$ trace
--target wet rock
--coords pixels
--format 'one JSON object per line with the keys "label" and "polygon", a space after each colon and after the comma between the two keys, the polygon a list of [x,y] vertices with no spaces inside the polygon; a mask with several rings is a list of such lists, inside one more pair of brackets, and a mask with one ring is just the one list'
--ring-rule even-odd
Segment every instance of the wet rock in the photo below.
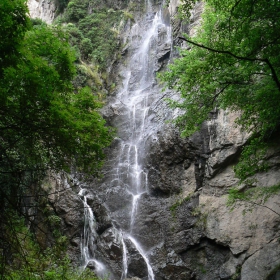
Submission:
{"label": "wet rock", "polygon": [[87,265],[87,269],[88,268],[92,270],[96,270],[95,269],[96,266],[94,261],[89,261]]}
{"label": "wet rock", "polygon": [[102,202],[92,202],[94,203],[89,203],[89,204],[93,210],[94,214],[96,218],[97,223],[97,227],[96,229],[97,233],[101,235],[105,230],[113,226],[112,223],[111,218],[108,213],[108,210]]}
{"label": "wet rock", "polygon": [[171,45],[170,43],[166,43],[162,45],[161,45],[157,53],[157,58],[160,63],[161,61],[169,58],[171,49]]}
{"label": "wet rock", "polygon": [[70,242],[73,246],[78,247],[80,246],[81,242],[81,238],[79,237],[75,237],[71,239]]}
{"label": "wet rock", "polygon": [[[167,41],[168,35],[167,25],[162,25],[158,27],[158,39],[157,54],[156,54],[158,62],[161,62],[169,58],[171,50],[171,42],[169,42]],[[158,67],[157,72],[159,69]]]}
{"label": "wet rock", "polygon": [[168,194],[181,192],[184,187],[185,183],[191,180],[191,175],[186,171],[191,164],[191,161],[194,157],[194,153],[191,151],[189,143],[187,139],[182,139],[174,128],[166,126],[164,130],[157,133],[156,141],[153,141],[153,135],[148,139],[146,143],[149,147],[149,153],[147,156],[146,160],[149,172],[148,171],[149,184],[150,188],[155,192],[159,191]]}
{"label": "wet rock", "polygon": [[190,248],[186,251],[181,253],[182,258],[184,262],[187,266],[193,273],[197,279],[219,279],[219,270],[220,266],[228,260],[230,256],[230,251],[228,247],[225,247],[215,243],[214,241],[205,238],[201,239],[200,243]]}
{"label": "wet rock", "polygon": [[122,274],[122,270],[123,268],[122,264],[123,256],[123,248],[121,240],[121,235],[119,231],[115,228],[110,228],[101,234],[97,242],[97,245],[98,255],[102,256],[102,258],[106,264],[108,264],[109,268],[113,271],[114,274],[120,278]]}
{"label": "wet rock", "polygon": [[148,273],[147,265],[145,261],[139,252],[136,248],[134,244],[128,239],[126,239],[125,242],[127,246],[128,256],[127,265],[128,263],[128,277],[133,277],[137,276],[142,278],[147,277]]}

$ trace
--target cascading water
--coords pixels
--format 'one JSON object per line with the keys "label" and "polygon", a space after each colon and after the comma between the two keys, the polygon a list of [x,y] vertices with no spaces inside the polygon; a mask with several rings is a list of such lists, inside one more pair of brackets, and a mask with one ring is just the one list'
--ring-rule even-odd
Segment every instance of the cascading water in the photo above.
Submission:
{"label": "cascading water", "polygon": [[[120,232],[121,243],[123,254],[122,260],[123,268],[121,279],[125,279],[129,273],[128,263],[130,258],[126,243],[128,243],[140,254],[146,265],[148,280],[154,280],[155,276],[149,258],[149,251],[145,250],[143,244],[137,240],[137,224],[138,204],[144,194],[148,193],[148,177],[143,166],[143,160],[145,156],[145,142],[148,123],[147,121],[150,105],[153,101],[150,92],[154,85],[156,84],[155,73],[157,69],[157,53],[159,28],[164,28],[167,30],[165,39],[171,46],[170,27],[165,25],[162,18],[161,9],[157,12],[153,12],[153,7],[150,1],[146,0],[147,11],[144,32],[141,23],[135,23],[131,30],[131,39],[130,44],[132,53],[123,74],[125,76],[123,89],[116,95],[116,100],[124,106],[127,114],[118,116],[118,121],[121,125],[117,127],[119,131],[120,139],[120,148],[111,172],[111,179],[110,184],[115,187],[124,189],[129,198],[130,209],[125,222],[123,218],[117,217],[113,217],[115,228],[121,228]],[[108,194],[112,193],[112,189],[108,189]],[[116,206],[112,205],[111,210]],[[110,212],[110,204],[108,208]]]}
{"label": "cascading water", "polygon": [[97,275],[102,277],[106,275],[107,271],[105,265],[94,257],[95,253],[95,251],[94,253],[96,247],[95,242],[97,236],[96,227],[96,223],[93,212],[90,206],[88,205],[87,200],[86,190],[81,188],[81,189],[78,195],[80,196],[83,201],[84,209],[84,230],[83,235],[81,241],[81,248],[82,270],[83,270],[89,265],[90,261],[92,266],[93,265],[96,273]]}
{"label": "cascading water", "polygon": [[[170,26],[165,24],[161,11],[162,7],[152,5],[151,0],[146,0],[146,15],[131,27],[127,43],[129,45],[126,66],[121,67],[120,76],[123,76],[123,86],[114,98],[114,102],[110,102],[109,108],[121,106],[121,111],[117,110],[112,123],[118,130],[117,146],[113,147],[114,153],[108,156],[108,160],[104,168],[104,178],[99,186],[94,185],[95,195],[90,199],[97,199],[96,203],[100,203],[104,211],[101,216],[106,212],[109,223],[105,222],[97,233],[95,218],[88,202],[89,189],[81,189],[79,195],[83,201],[85,221],[81,245],[82,259],[82,268],[89,267],[95,269],[98,276],[110,275],[111,280],[123,280],[130,277],[136,276],[146,280],[155,280],[155,274],[153,270],[152,251],[157,244],[151,242],[147,245],[143,237],[143,227],[140,233],[139,218],[141,214],[141,207],[142,203],[148,195],[149,189],[148,174],[145,167],[145,150],[146,142],[151,133],[151,106],[160,95],[159,89],[156,85],[156,71],[160,68],[158,60],[170,52],[171,38]],[[103,263],[106,263],[107,271]],[[160,239],[155,242],[162,242]]]}

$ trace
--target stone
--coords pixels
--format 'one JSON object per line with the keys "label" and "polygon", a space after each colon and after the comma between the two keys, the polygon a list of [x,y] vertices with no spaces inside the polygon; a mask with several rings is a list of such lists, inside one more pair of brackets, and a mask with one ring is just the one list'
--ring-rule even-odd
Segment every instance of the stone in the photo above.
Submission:
{"label": "stone", "polygon": [[29,13],[31,18],[38,18],[49,24],[51,24],[54,19],[56,10],[55,2],[51,0],[28,0],[27,5],[28,3]]}
{"label": "stone", "polygon": [[98,255],[102,257],[103,261],[108,265],[111,271],[113,271],[113,274],[120,278],[122,274],[122,265],[123,255],[122,257],[123,249],[120,232],[115,228],[113,227],[104,231],[99,237],[97,241],[97,245]]}
{"label": "stone", "polygon": [[125,241],[127,246],[128,256],[128,277],[134,277],[138,276],[142,278],[147,277],[148,274],[147,265],[145,261],[137,249],[136,249],[134,244],[128,239],[126,240]]}
{"label": "stone", "polygon": [[260,250],[256,252],[246,260],[242,266],[241,273],[241,279],[248,280],[254,279],[255,280],[259,280],[266,279],[267,276],[272,273],[275,268],[279,267],[280,250],[280,246],[278,238],[262,247]]}
{"label": "stone", "polygon": [[92,270],[94,270],[96,266],[94,262],[95,261],[89,261],[87,265],[87,269],[88,268]]}
{"label": "stone", "polygon": [[[265,201],[257,201],[255,205],[237,202],[233,210],[227,206],[227,195],[230,188],[238,186],[239,182],[234,173],[234,165],[238,162],[242,148],[250,138],[250,133],[244,132],[234,123],[241,113],[227,110],[212,111],[210,120],[203,123],[201,130],[187,138],[182,138],[177,128],[172,124],[166,124],[166,120],[171,120],[180,115],[180,110],[172,111],[163,99],[168,98],[180,99],[177,94],[169,90],[161,92],[161,86],[156,84],[155,73],[166,66],[172,49],[172,57],[177,55],[172,46],[191,48],[175,38],[182,33],[195,34],[200,23],[200,14],[203,7],[202,1],[196,5],[189,24],[184,24],[175,16],[180,0],[171,0],[168,10],[164,10],[164,23],[170,19],[173,30],[173,42],[167,42],[168,26],[160,25],[156,31],[158,38],[151,39],[150,60],[144,68],[143,63],[136,54],[139,49],[139,43],[159,6],[153,0],[152,11],[143,16],[139,11],[135,15],[136,24],[128,23],[121,40],[127,44],[122,53],[123,65],[117,65],[114,69],[119,89],[126,87],[129,92],[124,100],[120,94],[112,94],[102,112],[109,124],[117,128],[117,136],[110,147],[106,149],[107,159],[102,170],[104,177],[94,180],[86,186],[87,200],[96,218],[97,226],[97,236],[91,249],[97,259],[102,259],[112,273],[112,280],[121,279],[126,261],[127,269],[127,280],[146,280],[148,276],[147,261],[149,262],[157,280],[182,280],[195,279],[199,280],[232,279],[253,280],[264,279],[276,280],[280,263],[279,246],[280,216],[279,195],[272,196]],[[78,247],[83,226],[81,222],[83,218],[82,200],[77,194],[77,186],[64,176],[49,179],[52,190],[64,190],[63,195],[53,194],[49,198],[53,208],[62,218],[62,227],[71,240],[71,246],[68,250],[74,262],[78,263]],[[268,151],[267,160],[270,170],[254,175],[260,187],[280,184],[279,166],[280,162],[279,147]],[[152,77],[147,88],[142,77]],[[114,7],[121,5],[120,1],[107,1]],[[130,234],[136,239],[141,250],[129,238]],[[138,7],[143,1],[130,1]],[[137,203],[133,205],[134,195],[138,194]],[[136,149],[139,141],[144,144]],[[134,96],[138,89],[140,96]],[[129,70],[124,65],[132,65]]]}
{"label": "stone", "polygon": [[166,43],[160,46],[158,51],[157,54],[157,58],[160,63],[161,61],[167,59],[165,58],[169,58],[171,49],[171,45],[170,43]]}

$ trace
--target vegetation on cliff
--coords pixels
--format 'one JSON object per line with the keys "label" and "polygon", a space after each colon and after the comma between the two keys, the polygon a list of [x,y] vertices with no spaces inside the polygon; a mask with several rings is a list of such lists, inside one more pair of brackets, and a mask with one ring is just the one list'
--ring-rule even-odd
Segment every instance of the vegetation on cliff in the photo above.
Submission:
{"label": "vegetation on cliff", "polygon": [[123,9],[127,7],[127,1],[124,1],[108,3],[107,1],[87,0],[73,0],[63,4],[65,10],[55,19],[55,24],[61,26],[69,35],[71,45],[75,48],[78,60],[80,64],[77,68],[77,74],[74,80],[74,85],[77,87],[89,86],[103,96],[114,89],[114,82],[110,80],[108,71],[120,55],[121,49],[121,45],[119,37],[119,33],[122,26],[127,20],[126,12]]}
{"label": "vegetation on cliff", "polygon": [[[98,112],[101,104],[97,97],[89,87],[74,87],[72,82],[76,74],[76,51],[68,44],[69,36],[59,27],[46,25],[35,21],[33,26],[27,14],[26,0],[2,0],[0,4],[0,103],[0,219],[0,272],[2,279],[39,279],[75,279],[63,277],[55,278],[39,275],[47,272],[36,270],[36,258],[43,258],[39,249],[31,257],[29,250],[23,241],[31,238],[22,225],[18,226],[19,217],[24,216],[30,223],[34,217],[29,217],[28,211],[23,210],[24,195],[38,193],[37,189],[48,170],[68,170],[72,167],[88,174],[96,174],[104,157],[103,149],[110,144],[112,137],[112,132]],[[19,272],[18,276],[9,274],[9,267],[13,267]],[[31,273],[28,277],[22,276],[26,269]],[[49,270],[54,265],[49,263]],[[55,260],[59,260],[62,252]]]}
{"label": "vegetation on cliff", "polygon": [[[200,128],[201,124],[220,108],[240,111],[240,115],[237,122],[241,127],[252,134],[248,144],[243,150],[240,161],[235,170],[238,177],[243,181],[256,172],[266,170],[267,167],[262,160],[265,156],[267,147],[271,142],[275,142],[274,136],[279,128],[280,114],[279,102],[280,98],[280,41],[279,32],[280,22],[279,18],[280,2],[273,0],[269,1],[259,0],[230,0],[224,1],[206,0],[201,25],[193,37],[186,35],[180,39],[186,42],[190,48],[183,48],[179,59],[175,60],[166,73],[162,76],[162,80],[166,82],[167,86],[180,92],[182,98],[180,102],[169,100],[171,107],[182,109],[182,114],[176,120],[177,124],[181,127],[183,135],[188,136]],[[190,10],[197,1],[191,0],[185,0],[180,10],[182,18],[189,14]]]}

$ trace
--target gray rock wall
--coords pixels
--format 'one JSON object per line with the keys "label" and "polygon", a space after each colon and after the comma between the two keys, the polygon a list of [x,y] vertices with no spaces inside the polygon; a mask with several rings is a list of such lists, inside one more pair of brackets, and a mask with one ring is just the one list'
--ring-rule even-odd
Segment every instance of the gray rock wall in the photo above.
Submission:
{"label": "gray rock wall", "polygon": [[55,2],[52,0],[28,0],[28,6],[31,19],[32,18],[38,18],[44,21],[49,24],[51,24],[54,19],[56,10]]}
{"label": "gray rock wall", "polygon": [[[240,130],[235,123],[238,112],[220,111],[214,113],[211,121],[204,123],[202,129],[191,137],[186,139],[181,138],[179,132],[170,124],[165,124],[166,120],[174,118],[178,112],[170,111],[163,98],[177,95],[170,91],[162,93],[159,85],[155,84],[151,87],[150,105],[147,115],[147,120],[152,126],[144,130],[145,144],[141,156],[144,160],[143,169],[147,175],[148,191],[144,193],[139,201],[134,223],[138,225],[134,234],[148,255],[156,280],[182,280],[195,279],[199,280],[236,279],[249,280],[278,279],[277,269],[280,264],[280,245],[279,240],[280,214],[279,196],[270,197],[263,205],[248,208],[248,204],[240,203],[232,210],[227,207],[227,190],[239,183],[234,174],[233,167],[238,161],[242,148],[248,139],[249,134]],[[107,152],[108,157],[103,170],[104,177],[83,186],[88,191],[88,203],[91,207],[96,218],[98,238],[91,250],[95,250],[95,257],[105,262],[111,273],[111,279],[122,279],[124,246],[121,239],[121,232],[129,228],[129,217],[131,209],[131,196],[117,180],[112,180],[112,171],[115,167],[121,147],[120,142],[131,136],[124,118],[129,118],[129,111],[113,94],[103,112],[109,122],[118,127],[119,134]],[[83,203],[77,195],[75,181],[67,180],[73,189],[68,188],[63,196],[51,197],[51,202],[56,212],[63,218],[62,227],[68,233],[72,246],[68,249],[73,260],[78,263],[80,256],[79,247],[81,240],[83,213]],[[178,1],[173,0],[169,12],[165,11],[165,19],[171,18],[173,29],[173,46],[182,44],[175,38],[183,31],[193,34],[199,23],[199,14],[202,8],[201,4],[197,5],[190,24],[184,24],[174,17]],[[126,240],[128,271],[127,279],[138,279],[147,280],[147,267],[144,259],[130,242]],[[279,153],[276,148],[269,155],[270,171],[257,175],[262,186],[280,183]],[[168,61],[171,47],[159,39],[157,46],[157,70],[163,69]],[[123,63],[134,50],[129,48],[132,24],[126,26],[123,41],[129,44],[123,54]],[[115,65],[113,69],[120,82],[124,80],[122,76],[125,72],[121,65]],[[57,189],[60,185],[53,178],[52,184]],[[160,6],[154,1],[154,12]],[[158,32],[166,37],[164,28]],[[70,212],[75,208],[78,212]],[[134,88],[132,82],[129,87]]]}
{"label": "gray rock wall", "polygon": [[[279,256],[279,239],[280,216],[274,212],[280,213],[278,201],[278,195],[267,200],[263,206],[255,206],[247,211],[250,205],[240,203],[232,211],[227,205],[227,194],[230,187],[237,186],[238,180],[234,174],[233,167],[238,161],[241,150],[250,135],[236,126],[235,119],[239,116],[239,112],[219,111],[213,114],[213,119],[205,123],[200,131],[187,139],[182,139],[176,129],[172,126],[164,123],[166,119],[172,118],[177,114],[169,110],[163,100],[159,99],[150,108],[151,117],[159,124],[149,136],[146,141],[145,167],[147,172],[150,192],[138,204],[138,215],[135,222],[140,225],[137,231],[138,240],[143,244],[146,250],[151,252],[150,259],[157,280],[166,279],[172,280],[201,279],[265,279],[270,274],[277,276],[276,270],[280,263]],[[187,32],[191,35],[195,33],[200,20],[199,15],[203,7],[201,3],[196,6],[190,24],[182,25],[181,21],[175,18],[177,1],[171,1],[171,20],[173,27],[173,44],[182,45],[176,38],[181,32]],[[267,173],[256,175],[263,186],[280,183],[279,161],[278,150],[271,152],[270,163],[271,169]],[[136,270],[142,270],[143,264],[132,268],[134,274],[142,279],[147,279]],[[118,199],[112,204],[116,205],[120,199],[123,203],[126,199],[124,194],[120,193],[114,196]],[[113,155],[118,146],[112,146],[108,154]],[[175,95],[171,92],[166,92],[164,97],[170,97]],[[100,195],[101,189],[97,189],[96,196]],[[110,118],[115,119],[112,111]],[[105,189],[110,186],[101,185]],[[121,103],[118,109],[121,110]]]}

